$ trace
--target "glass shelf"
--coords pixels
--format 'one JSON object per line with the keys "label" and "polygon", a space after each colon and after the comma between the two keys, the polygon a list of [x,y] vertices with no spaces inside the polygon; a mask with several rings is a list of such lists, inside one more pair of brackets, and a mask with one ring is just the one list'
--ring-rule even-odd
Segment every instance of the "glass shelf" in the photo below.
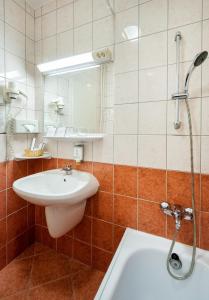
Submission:
{"label": "glass shelf", "polygon": [[46,152],[46,154],[45,152],[42,156],[34,157],[27,157],[22,154],[16,154],[14,158],[16,161],[26,160],[30,160],[45,159],[51,159],[52,155],[51,157],[51,154]]}
{"label": "glass shelf", "polygon": [[90,142],[103,139],[104,138],[104,134],[76,134],[67,137],[51,136],[44,136],[44,138],[54,140],[60,140],[72,142]]}

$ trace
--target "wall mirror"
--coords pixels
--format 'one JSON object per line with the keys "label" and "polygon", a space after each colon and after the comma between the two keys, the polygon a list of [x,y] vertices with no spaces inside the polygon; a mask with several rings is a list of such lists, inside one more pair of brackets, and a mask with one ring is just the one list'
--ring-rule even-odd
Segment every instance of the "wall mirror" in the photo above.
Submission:
{"label": "wall mirror", "polygon": [[101,118],[102,96],[103,74],[103,66],[98,65],[93,67],[77,71],[69,72],[60,72],[57,74],[53,74],[53,76],[45,75],[44,94],[44,122],[45,134],[49,136],[53,135],[62,136],[77,134],[84,134],[101,133]]}

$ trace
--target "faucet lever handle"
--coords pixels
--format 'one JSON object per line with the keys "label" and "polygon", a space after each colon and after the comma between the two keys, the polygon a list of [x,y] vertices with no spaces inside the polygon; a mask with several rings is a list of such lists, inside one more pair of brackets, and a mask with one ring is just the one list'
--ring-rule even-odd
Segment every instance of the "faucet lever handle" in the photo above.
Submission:
{"label": "faucet lever handle", "polygon": [[186,220],[191,220],[189,221],[193,220],[193,209],[191,208],[185,208],[183,212],[183,218]]}
{"label": "faucet lever handle", "polygon": [[64,166],[62,170],[66,172],[67,175],[70,175],[72,172],[72,165],[66,165],[65,168]]}
{"label": "faucet lever handle", "polygon": [[63,170],[72,170],[72,165],[65,165],[67,166],[63,167]]}
{"label": "faucet lever handle", "polygon": [[169,203],[165,202],[162,202],[160,205],[160,207],[164,214],[165,213],[166,215],[173,216],[173,212]]}

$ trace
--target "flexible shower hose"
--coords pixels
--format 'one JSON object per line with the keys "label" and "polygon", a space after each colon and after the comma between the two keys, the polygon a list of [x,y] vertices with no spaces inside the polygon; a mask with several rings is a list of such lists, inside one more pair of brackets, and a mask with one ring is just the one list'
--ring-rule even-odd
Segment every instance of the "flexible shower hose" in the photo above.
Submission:
{"label": "flexible shower hose", "polygon": [[189,130],[190,142],[190,150],[191,170],[191,181],[192,199],[193,219],[193,243],[192,258],[190,266],[188,272],[181,276],[176,275],[171,272],[170,267],[169,261],[175,245],[177,236],[178,234],[178,230],[175,231],[171,245],[168,255],[167,260],[167,270],[171,277],[172,277],[177,280],[184,280],[188,278],[192,275],[194,268],[195,264],[196,248],[196,232],[197,228],[196,223],[195,199],[195,190],[194,186],[195,182],[194,175],[194,167],[193,146],[192,127],[192,123],[190,109],[188,101],[188,98],[184,98],[185,102],[187,111]]}

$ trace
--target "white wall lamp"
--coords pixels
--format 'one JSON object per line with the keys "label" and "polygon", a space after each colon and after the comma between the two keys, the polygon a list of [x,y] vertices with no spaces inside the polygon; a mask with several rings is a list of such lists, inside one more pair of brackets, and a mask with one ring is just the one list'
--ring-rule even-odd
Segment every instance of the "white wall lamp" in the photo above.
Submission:
{"label": "white wall lamp", "polygon": [[98,66],[105,63],[112,62],[112,54],[111,50],[108,48],[103,50],[95,52],[90,52],[65,58],[45,63],[37,65],[38,68],[40,72],[46,75],[51,75],[51,76],[59,74],[60,72],[63,73],[74,72],[83,70]]}

